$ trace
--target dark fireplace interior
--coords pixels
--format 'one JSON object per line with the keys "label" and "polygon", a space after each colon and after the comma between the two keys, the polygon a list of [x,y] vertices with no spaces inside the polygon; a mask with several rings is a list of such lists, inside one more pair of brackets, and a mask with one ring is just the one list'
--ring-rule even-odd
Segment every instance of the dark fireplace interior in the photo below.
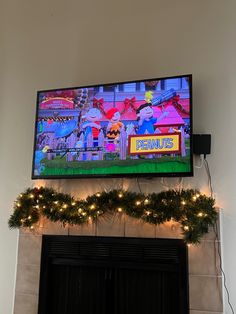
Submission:
{"label": "dark fireplace interior", "polygon": [[188,277],[187,248],[183,240],[163,239],[131,238],[101,237],[61,236],[43,236],[40,283],[39,304],[38,314],[169,314],[188,314]]}

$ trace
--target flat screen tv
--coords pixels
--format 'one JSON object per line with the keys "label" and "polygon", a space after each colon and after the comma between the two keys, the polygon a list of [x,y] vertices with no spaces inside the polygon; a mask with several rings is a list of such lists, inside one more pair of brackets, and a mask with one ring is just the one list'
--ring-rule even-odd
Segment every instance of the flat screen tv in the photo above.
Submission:
{"label": "flat screen tv", "polygon": [[192,176],[193,172],[192,153],[192,75],[181,75],[172,77],[147,79],[124,82],[39,91],[37,95],[37,107],[35,129],[32,179],[40,179],[93,177],[162,176]]}

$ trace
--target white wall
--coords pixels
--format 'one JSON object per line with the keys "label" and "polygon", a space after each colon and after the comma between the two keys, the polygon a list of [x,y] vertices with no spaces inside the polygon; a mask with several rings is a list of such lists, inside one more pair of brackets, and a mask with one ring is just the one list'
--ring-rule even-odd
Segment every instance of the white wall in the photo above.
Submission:
{"label": "white wall", "polygon": [[[0,265],[0,313],[12,314],[16,257],[17,232],[7,230],[7,220],[11,212],[12,203],[19,192],[33,183],[30,182],[36,90],[108,82],[189,73],[193,73],[194,103],[194,132],[209,132],[213,135],[212,154],[209,158],[217,204],[223,208],[224,267],[233,305],[236,307],[236,274],[235,270],[236,252],[232,246],[236,233],[236,212],[235,208],[236,194],[234,188],[235,176],[235,127],[234,122],[236,114],[235,99],[236,74],[235,67],[236,43],[234,39],[236,24],[235,16],[236,4],[235,0],[177,0],[149,0],[143,1],[131,0],[121,1],[95,0],[40,0],[2,0],[0,11],[0,38],[1,42],[0,59],[0,148],[0,250],[1,254]],[[206,189],[207,185],[207,178],[203,171],[198,170],[194,179],[184,179],[185,185]],[[97,182],[88,181],[95,186]]]}

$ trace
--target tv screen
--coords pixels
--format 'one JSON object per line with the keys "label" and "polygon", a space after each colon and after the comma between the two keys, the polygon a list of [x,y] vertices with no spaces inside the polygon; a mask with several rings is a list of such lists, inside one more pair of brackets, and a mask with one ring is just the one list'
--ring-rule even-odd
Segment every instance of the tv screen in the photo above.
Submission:
{"label": "tv screen", "polygon": [[37,95],[37,106],[32,177],[33,179],[48,178],[61,178],[138,176],[192,176],[192,79],[191,75],[182,75],[173,77],[148,79],[99,85],[39,91]]}

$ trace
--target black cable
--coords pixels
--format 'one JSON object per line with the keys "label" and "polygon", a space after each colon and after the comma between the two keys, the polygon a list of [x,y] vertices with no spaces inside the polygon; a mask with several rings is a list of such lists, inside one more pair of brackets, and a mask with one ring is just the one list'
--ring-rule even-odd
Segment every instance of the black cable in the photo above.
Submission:
{"label": "black cable", "polygon": [[138,187],[140,193],[142,193],[139,181],[139,180],[138,176],[136,179]]}
{"label": "black cable", "polygon": [[[218,228],[217,221],[213,227],[213,228],[215,235],[215,243],[217,243],[217,251],[219,258],[219,266],[221,273],[223,277],[223,282],[224,288],[226,292],[227,296],[227,301],[230,308],[232,312],[232,314],[235,314],[235,312],[232,305],[230,301],[230,294],[226,284],[226,277],[225,273],[223,269],[221,252],[220,247],[220,242],[218,236]],[[204,156],[204,163],[205,167],[208,177],[208,182],[210,190],[211,196],[212,197],[213,197],[213,193],[212,180],[210,171],[209,164],[206,158],[206,156]]]}

